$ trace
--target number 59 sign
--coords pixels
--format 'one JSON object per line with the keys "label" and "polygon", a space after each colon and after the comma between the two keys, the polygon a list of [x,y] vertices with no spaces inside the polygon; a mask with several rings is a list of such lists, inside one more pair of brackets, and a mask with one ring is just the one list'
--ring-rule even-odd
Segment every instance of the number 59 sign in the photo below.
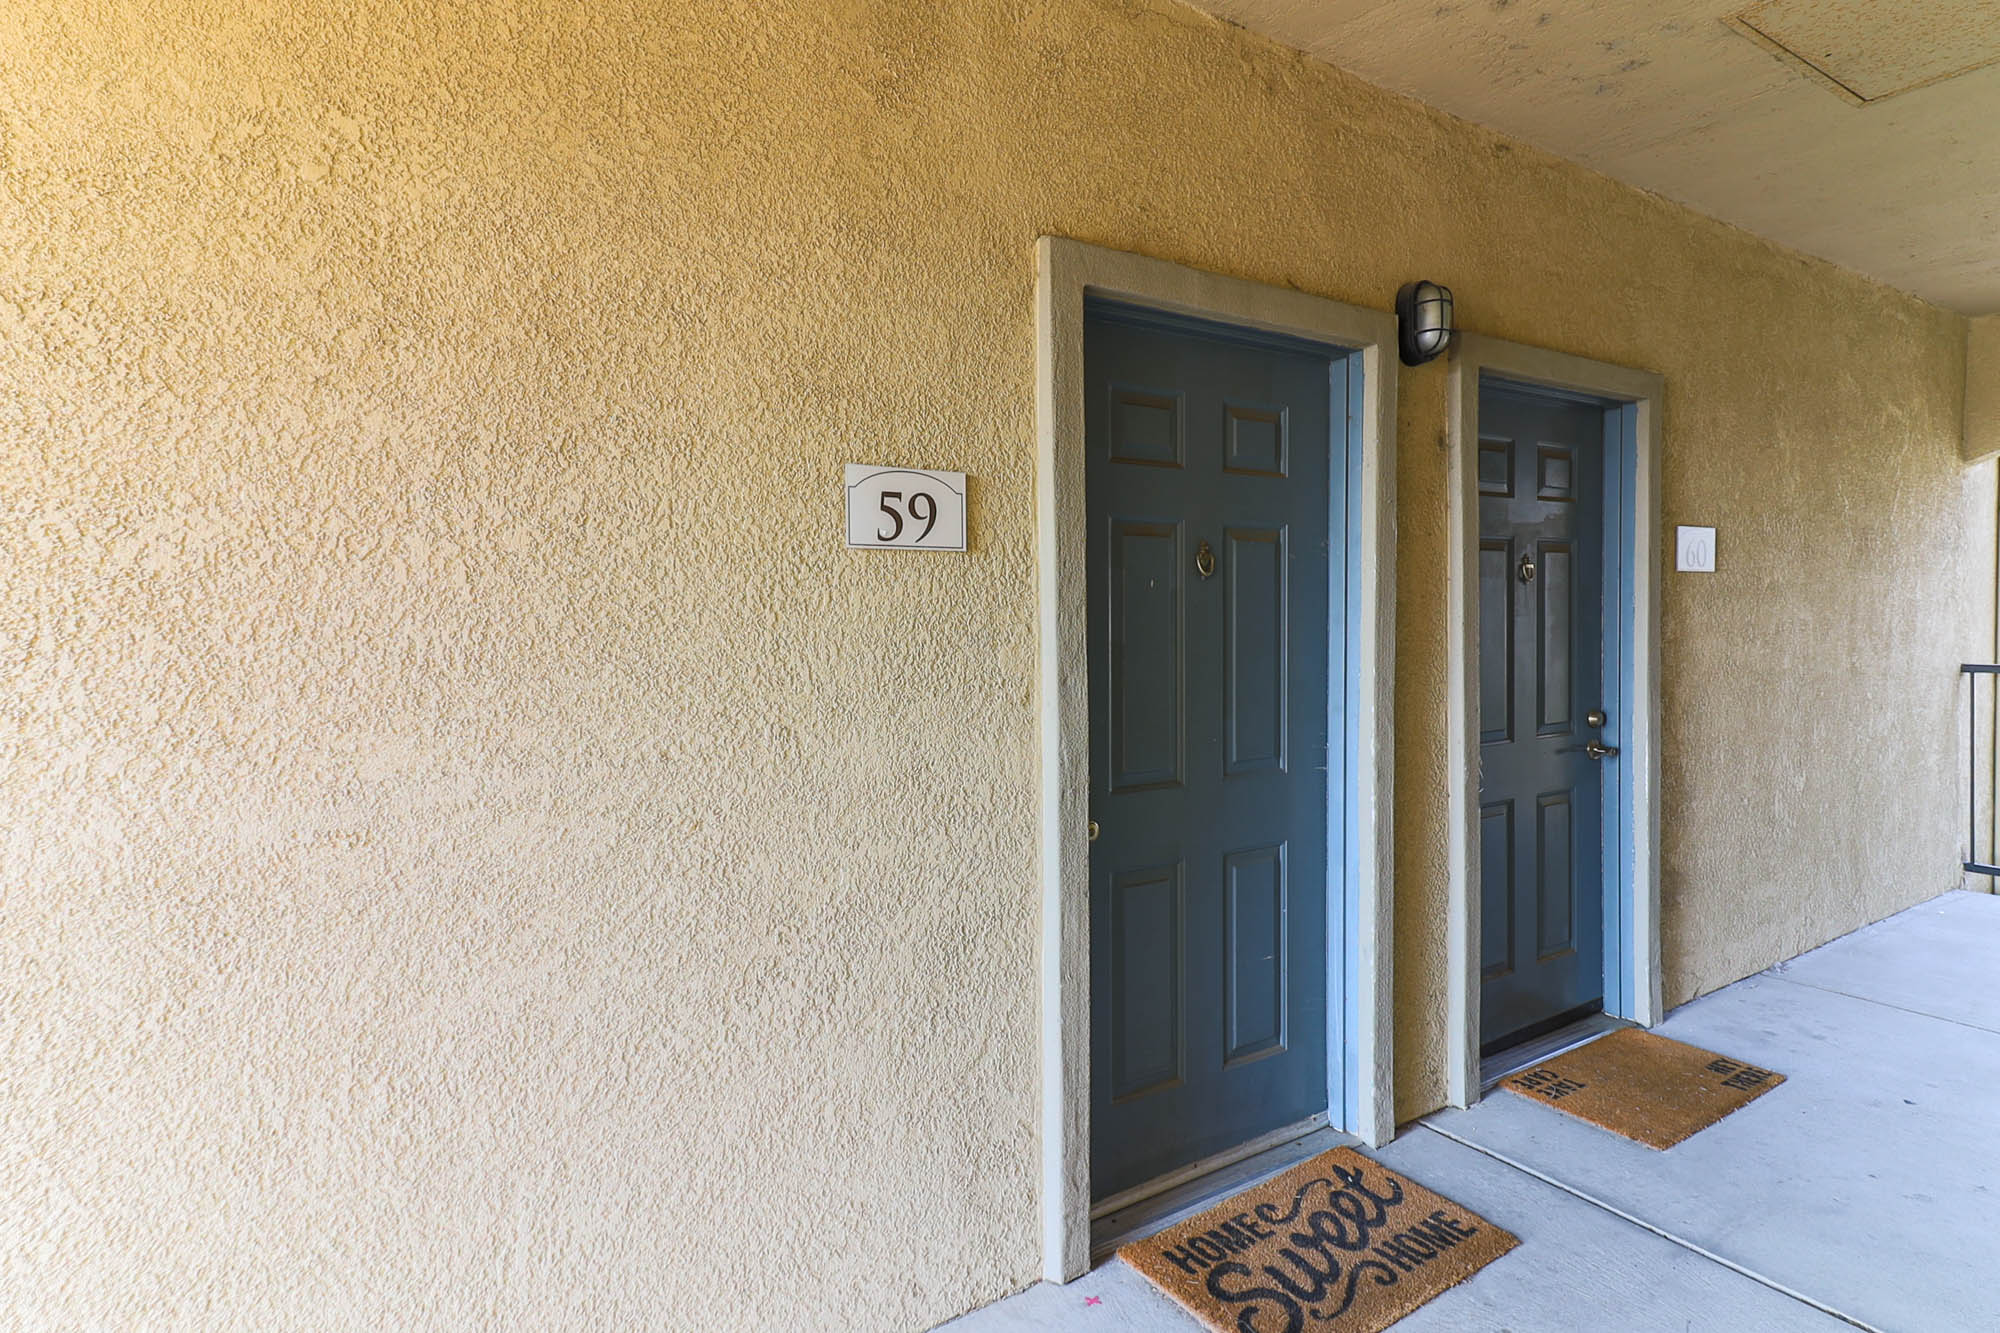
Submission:
{"label": "number 59 sign", "polygon": [[966,482],[964,473],[850,465],[845,466],[846,545],[851,548],[966,551]]}

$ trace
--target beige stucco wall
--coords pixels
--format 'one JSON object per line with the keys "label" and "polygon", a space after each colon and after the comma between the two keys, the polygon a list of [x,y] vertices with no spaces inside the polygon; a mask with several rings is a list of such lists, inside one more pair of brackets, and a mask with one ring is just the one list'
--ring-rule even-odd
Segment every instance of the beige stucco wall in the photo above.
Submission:
{"label": "beige stucco wall", "polygon": [[[1037,932],[1032,247],[1048,231],[1377,307],[1418,274],[1454,285],[1468,326],[1666,375],[1666,520],[1718,525],[1722,572],[1665,584],[1665,952],[1669,1001],[1681,1000],[1956,883],[1954,662],[1991,644],[1993,471],[1959,465],[1964,321],[1369,88],[1195,13],[1156,3],[556,0],[21,0],[0,10],[0,433],[4,456],[4,835],[0,835],[0,1323],[12,1326],[918,1328],[1036,1274]],[[1405,1116],[1437,1104],[1443,1084],[1444,373],[1431,366],[1401,381],[1396,1085]],[[973,474],[973,553],[961,559],[848,555],[838,544],[838,464],[853,459],[953,467]]]}
{"label": "beige stucco wall", "polygon": [[1989,315],[1967,320],[1966,379],[1965,386],[1963,452],[1967,462],[1980,462],[2000,456],[2000,315]]}

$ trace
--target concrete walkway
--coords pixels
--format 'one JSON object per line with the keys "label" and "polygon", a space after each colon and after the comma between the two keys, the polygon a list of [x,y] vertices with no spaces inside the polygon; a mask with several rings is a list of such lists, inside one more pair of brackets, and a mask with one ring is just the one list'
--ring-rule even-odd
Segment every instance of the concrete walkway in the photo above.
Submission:
{"label": "concrete walkway", "polygon": [[[1889,1333],[2000,1333],[2000,897],[1953,892],[1675,1010],[1659,1032],[1784,1072],[1784,1085],[1666,1153],[1654,1152],[1514,1095],[1496,1091],[1471,1110],[1441,1112],[1411,1126],[1375,1157],[1518,1234],[1522,1246],[1396,1325],[1397,1333],[1513,1333],[1874,1329]],[[1176,1331],[1201,1327],[1116,1260],[1063,1288],[1042,1284],[944,1326],[953,1333]]]}

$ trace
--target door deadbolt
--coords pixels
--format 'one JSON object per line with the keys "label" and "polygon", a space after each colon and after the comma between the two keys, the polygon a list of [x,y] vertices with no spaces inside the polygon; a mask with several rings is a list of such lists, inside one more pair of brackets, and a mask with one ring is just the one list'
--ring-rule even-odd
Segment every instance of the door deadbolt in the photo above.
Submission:
{"label": "door deadbolt", "polygon": [[1532,583],[1537,576],[1538,568],[1534,559],[1532,553],[1524,553],[1518,563],[1517,574],[1519,581],[1524,584]]}
{"label": "door deadbolt", "polygon": [[1195,560],[1196,572],[1205,579],[1214,575],[1216,565],[1214,552],[1208,541],[1202,540],[1198,545]]}
{"label": "door deadbolt", "polygon": [[1604,727],[1608,720],[1606,713],[1601,709],[1591,709],[1586,716],[1586,724],[1593,729],[1600,729]]}

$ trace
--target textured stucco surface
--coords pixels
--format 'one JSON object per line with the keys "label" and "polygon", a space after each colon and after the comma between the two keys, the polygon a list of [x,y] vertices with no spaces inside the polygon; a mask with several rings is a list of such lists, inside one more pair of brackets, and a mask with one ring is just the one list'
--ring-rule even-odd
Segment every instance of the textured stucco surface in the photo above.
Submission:
{"label": "textured stucco surface", "polygon": [[[2000,253],[1995,250],[1992,182],[2000,173],[2000,136],[1969,131],[2000,119],[2000,62],[2000,29],[1991,0],[1545,0],[1467,4],[1422,0],[1190,0],[1197,6],[1367,79],[1751,231],[1970,315],[2000,311]],[[1878,99],[1858,108],[1855,95]]]}
{"label": "textured stucco surface", "polygon": [[[1956,884],[1954,663],[1991,643],[1993,470],[1960,467],[1964,321],[1386,94],[1189,10],[1096,0],[988,0],[967,4],[465,0],[23,0],[0,11],[0,377],[4,830],[0,837],[0,1326],[918,1328],[1032,1280],[1037,1270],[1037,904],[1032,312],[1034,238],[1048,231],[1379,308],[1419,273],[1453,285],[1468,327],[1665,374],[1665,520],[1718,525],[1722,571],[1665,583],[1665,966],[1672,1003]],[[1399,1112],[1441,1100],[1444,1010],[1444,372],[1408,371],[1400,387],[1395,978]],[[865,459],[970,472],[972,552],[942,559],[846,553],[838,544],[838,464]]]}
{"label": "textured stucco surface", "polygon": [[1978,317],[1968,321],[1964,413],[1964,456],[1968,462],[1978,462],[2000,456],[2000,315]]}

